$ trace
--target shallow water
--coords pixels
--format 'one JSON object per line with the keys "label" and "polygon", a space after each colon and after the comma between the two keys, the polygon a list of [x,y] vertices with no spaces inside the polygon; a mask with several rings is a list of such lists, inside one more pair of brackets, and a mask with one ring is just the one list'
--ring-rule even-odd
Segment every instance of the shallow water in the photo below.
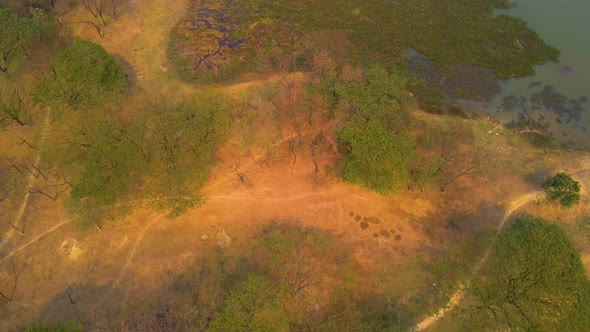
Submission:
{"label": "shallow water", "polygon": [[461,101],[461,105],[466,109],[489,115],[504,123],[523,117],[531,118],[549,124],[551,130],[560,141],[574,144],[580,146],[590,147],[590,103],[587,99],[590,95],[590,0],[514,0],[516,7],[511,9],[498,11],[497,14],[507,14],[521,18],[549,44],[559,49],[561,53],[560,63],[551,63],[535,67],[536,75],[531,77],[502,81],[502,92],[490,102],[486,103],[470,101]]}

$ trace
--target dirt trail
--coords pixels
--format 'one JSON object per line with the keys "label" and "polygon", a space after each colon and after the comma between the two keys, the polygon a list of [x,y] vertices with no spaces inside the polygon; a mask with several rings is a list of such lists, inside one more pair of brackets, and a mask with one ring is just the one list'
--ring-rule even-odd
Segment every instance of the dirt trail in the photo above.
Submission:
{"label": "dirt trail", "polygon": [[[31,194],[28,189],[24,196],[23,200],[20,205],[16,216],[13,222],[16,228],[20,225],[24,214],[27,208],[30,198]],[[40,141],[38,145],[40,146],[43,144],[46,134],[47,129],[49,125],[50,117],[50,112],[48,109],[45,120],[41,129],[41,135]],[[4,235],[0,244],[0,252],[12,237],[16,231],[14,228],[10,228]],[[40,167],[41,153],[38,151],[33,165],[36,170]],[[30,187],[36,178],[32,172],[27,179],[27,186]]]}
{"label": "dirt trail", "polygon": [[156,218],[148,223],[140,232],[137,237],[134,245],[130,251],[129,255],[119,274],[119,275],[113,284],[115,287],[118,286],[124,276],[134,257],[138,247],[141,244],[147,230],[158,221],[161,221],[161,218]]}
{"label": "dirt trail", "polygon": [[40,239],[49,234],[55,231],[63,226],[70,221],[66,220],[55,225],[49,229],[32,239],[27,242],[0,259],[0,261],[3,261],[9,258],[18,252],[24,249],[25,249],[36,242]]}
{"label": "dirt trail", "polygon": [[[235,200],[250,201],[279,202],[286,202],[300,200],[316,196],[320,196],[330,194],[329,191],[322,190],[322,191],[303,192],[298,195],[285,197],[258,197],[250,195],[245,195],[241,194],[235,195],[226,195],[208,196],[207,199],[209,201],[231,201]],[[345,195],[346,198],[356,198],[360,200],[368,200],[364,197],[359,195]]]}
{"label": "dirt trail", "polygon": [[[445,306],[441,308],[434,314],[425,318],[414,327],[413,331],[423,331],[439,320],[444,317],[456,307],[464,297],[464,290],[470,286],[471,278],[464,284],[460,284],[458,290],[451,296],[449,301]],[[543,193],[538,191],[528,193],[511,200],[507,210],[504,214],[503,219],[499,222],[498,230],[502,230],[508,220],[516,210],[530,202],[541,198]],[[473,269],[472,277],[477,274],[491,253],[491,249],[488,249]]]}

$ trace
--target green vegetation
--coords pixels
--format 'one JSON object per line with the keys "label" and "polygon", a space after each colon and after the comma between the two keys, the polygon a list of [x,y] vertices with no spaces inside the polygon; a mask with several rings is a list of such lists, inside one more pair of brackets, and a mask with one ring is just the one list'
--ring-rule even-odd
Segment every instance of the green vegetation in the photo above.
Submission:
{"label": "green vegetation", "polygon": [[182,102],[176,103],[165,98],[148,106],[141,124],[137,130],[145,129],[142,142],[138,144],[150,166],[147,171],[146,186],[146,192],[154,199],[157,206],[170,211],[170,216],[176,216],[199,203],[201,199],[194,194],[207,181],[211,169],[215,163],[214,156],[221,144],[226,139],[230,123],[229,112],[229,102],[225,96],[215,91],[203,91]]}
{"label": "green vegetation", "polygon": [[[358,287],[359,283],[371,285],[368,278],[358,271],[348,249],[333,234],[299,225],[299,222],[287,221],[267,224],[248,247],[253,251],[235,256],[225,256],[223,251],[217,251],[213,257],[195,262],[184,272],[166,293],[174,302],[174,310],[163,309],[166,299],[150,314],[141,317],[142,326],[153,329],[212,331],[383,331],[408,330],[423,308],[416,310],[413,298],[402,303],[388,295],[366,288]],[[169,316],[163,317],[162,312],[169,312]]]}
{"label": "green vegetation", "polygon": [[[190,1],[188,9],[180,2],[153,1],[137,2],[98,0],[75,2],[53,10],[53,1],[37,0],[18,13],[0,8],[0,71],[0,167],[0,225],[3,231],[0,247],[0,330],[6,317],[14,330],[36,314],[56,321],[73,311],[91,329],[166,331],[410,331],[419,318],[445,304],[452,287],[479,261],[478,272],[467,285],[462,303],[477,329],[590,331],[590,287],[577,250],[558,227],[525,214],[492,239],[490,255],[480,261],[483,239],[502,217],[502,206],[537,179],[539,170],[555,166],[555,161],[530,162],[541,155],[535,148],[513,157],[527,146],[500,126],[471,118],[435,87],[448,73],[477,75],[480,66],[496,82],[492,69],[502,78],[531,74],[533,65],[557,59],[558,55],[519,19],[493,15],[494,9],[509,7],[508,0],[366,0],[310,0]],[[580,203],[580,184],[562,172],[542,184],[549,200],[567,207]],[[413,47],[443,67],[432,85],[407,74],[403,53]],[[107,27],[126,36],[106,36],[107,49],[125,55],[138,72],[133,90],[121,63],[126,61],[90,41],[73,38],[66,26],[85,24],[77,35],[88,36],[91,24],[103,38]],[[161,47],[167,40],[150,29],[169,18],[168,6],[174,6],[174,16],[188,10],[174,29],[169,46],[179,74],[169,71]],[[38,323],[23,331],[83,331],[78,321],[60,324]],[[239,77],[239,84],[213,87],[187,84],[177,76],[219,81]],[[173,218],[205,202],[202,192],[211,193],[211,204],[168,226],[157,213]],[[528,122],[517,128],[523,136],[546,134]],[[101,229],[106,220],[118,220],[126,211],[134,211],[124,224]],[[100,235],[74,233],[67,225],[67,218],[79,229],[99,228]],[[552,144],[550,135],[535,139],[540,148]],[[303,221],[265,222],[292,215]],[[382,195],[341,183],[331,175]],[[43,42],[63,49],[42,53],[45,48]],[[44,34],[54,30],[56,40],[43,41]],[[464,96],[471,91],[458,89],[449,94]],[[490,182],[503,191],[490,194]],[[127,9],[115,24],[119,7]],[[214,169],[216,180],[205,187]],[[533,174],[519,183],[518,174]],[[247,71],[256,71],[256,75],[237,77]],[[417,106],[440,116],[416,111]],[[516,179],[514,188],[502,187]],[[47,22],[58,18],[60,27]]]}
{"label": "green vegetation", "polygon": [[567,173],[559,173],[553,177],[546,180],[542,185],[547,195],[547,199],[551,202],[557,202],[562,206],[568,208],[578,204],[580,200],[580,184],[572,179]]}
{"label": "green vegetation", "polygon": [[58,111],[65,107],[75,110],[97,107],[112,100],[126,91],[128,87],[125,73],[119,64],[100,45],[84,40],[75,40],[73,44],[61,52],[57,56],[50,64],[52,74],[47,77],[40,83],[34,96],[35,101],[47,106],[51,106],[54,110]]}
{"label": "green vegetation", "polygon": [[532,331],[543,331],[588,330],[590,326],[589,316],[590,308],[590,285],[577,250],[559,227],[544,220],[523,214],[501,233],[493,246],[493,253],[468,290],[472,297],[473,302],[468,308],[470,320],[476,318],[472,323],[479,323],[485,326],[494,325],[496,329],[509,328],[513,330]]}
{"label": "green vegetation", "polygon": [[28,120],[29,112],[29,105],[27,105],[24,99],[24,96],[15,85],[12,89],[6,88],[0,88],[0,130],[6,129],[11,124],[15,122],[20,126],[24,126]]}
{"label": "green vegetation", "polygon": [[383,68],[373,67],[366,71],[362,82],[348,84],[337,89],[338,97],[341,101],[341,106],[351,118],[338,133],[338,138],[344,152],[344,156],[341,166],[343,179],[350,182],[359,184],[381,192],[389,192],[406,184],[408,180],[407,165],[414,153],[413,138],[409,131],[410,125],[410,118],[409,109],[410,101],[405,90],[405,80],[398,75],[388,73]]}
{"label": "green vegetation", "polygon": [[425,55],[441,66],[459,63],[466,63],[495,70],[500,78],[527,76],[533,73],[533,65],[557,60],[560,52],[548,46],[520,19],[503,15],[493,16],[494,8],[505,8],[507,3],[490,0],[480,1],[469,0],[441,1],[429,0],[384,2],[379,0],[373,0],[360,2],[327,0],[318,1],[310,0],[299,1],[295,5],[292,1],[282,0],[276,1],[258,0],[255,2],[264,10],[258,16],[292,20],[307,30],[336,29],[344,31],[358,48],[367,48],[376,53],[378,58],[383,59],[394,57],[402,58],[406,49],[413,48]]}
{"label": "green vegetation", "polygon": [[44,322],[35,324],[24,329],[22,332],[82,332],[85,330],[83,326],[78,323],[75,319],[66,322],[61,324],[49,324]]}
{"label": "green vegetation", "polygon": [[[107,109],[70,114],[68,121],[53,137],[53,146],[47,149],[47,159],[51,160],[62,176],[71,186],[70,198],[66,205],[73,215],[82,216],[81,225],[98,224],[109,215],[115,203],[126,204],[121,198],[126,197],[145,200],[157,208],[168,212],[170,217],[175,217],[203,201],[196,193],[208,178],[211,167],[215,164],[214,154],[225,139],[229,123],[227,102],[224,96],[218,93],[206,91],[180,103],[165,99],[147,106],[143,117],[132,123],[125,123],[113,112]],[[130,192],[136,186],[143,187],[141,191]]]}
{"label": "green vegetation", "polygon": [[82,216],[80,225],[91,223],[100,224],[105,216],[109,215],[110,208],[119,198],[128,193],[132,185],[138,181],[142,174],[142,168],[136,166],[143,159],[134,141],[140,139],[129,134],[124,126],[119,123],[112,115],[106,115],[99,111],[86,113],[82,116],[71,116],[68,130],[53,137],[55,141],[53,148],[48,148],[47,159],[52,160],[55,166],[60,172],[62,177],[72,186],[69,201],[66,203],[71,216]]}
{"label": "green vegetation", "polygon": [[16,13],[8,9],[0,8],[0,26],[3,26],[0,30],[0,71],[7,73],[12,62],[19,59],[23,56],[29,58],[29,52],[41,42],[41,38],[53,28],[51,24],[38,19],[33,18],[21,17]]}
{"label": "green vegetation", "polygon": [[[559,60],[559,51],[547,45],[520,19],[504,15],[494,15],[494,10],[509,7],[508,1],[480,0],[458,0],[443,2],[431,0],[385,2],[378,0],[362,1],[304,0],[294,4],[290,1],[253,0],[238,5],[230,1],[223,1],[222,5],[228,9],[222,12],[215,1],[191,2],[191,9],[175,28],[170,46],[170,52],[183,77],[190,80],[236,78],[237,74],[255,70],[299,70],[310,67],[314,55],[308,53],[306,36],[318,32],[329,34],[335,31],[345,34],[348,40],[339,43],[342,48],[352,41],[352,47],[345,56],[362,63],[375,61],[386,67],[405,67],[404,57],[406,50],[412,48],[425,55],[442,68],[468,64],[478,67],[491,69],[501,78],[521,77],[534,74],[533,66]],[[209,11],[199,11],[205,7]]]}
{"label": "green vegetation", "polygon": [[274,289],[269,282],[260,276],[250,274],[244,282],[236,286],[234,290],[230,293],[226,301],[225,308],[211,323],[207,331],[233,331],[237,332],[242,331],[279,331],[288,330],[288,324],[280,303],[278,290]]}
{"label": "green vegetation", "polygon": [[556,140],[553,134],[549,130],[549,124],[539,122],[529,118],[527,119],[522,119],[509,123],[507,127],[515,131],[528,142],[535,147],[544,149],[553,148],[557,146]]}

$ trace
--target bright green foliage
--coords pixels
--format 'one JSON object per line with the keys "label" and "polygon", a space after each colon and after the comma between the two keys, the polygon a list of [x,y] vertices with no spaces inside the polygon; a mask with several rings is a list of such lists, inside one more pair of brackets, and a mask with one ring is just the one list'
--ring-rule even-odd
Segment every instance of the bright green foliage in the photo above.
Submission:
{"label": "bright green foliage", "polygon": [[580,186],[579,182],[573,180],[570,176],[565,173],[558,173],[557,175],[545,181],[542,185],[547,195],[547,199],[552,202],[557,202],[564,207],[571,207],[579,203],[580,199]]}
{"label": "bright green foliage", "polygon": [[121,67],[100,45],[84,40],[76,40],[73,44],[58,54],[51,63],[52,73],[41,82],[34,96],[35,101],[52,107],[56,110],[65,107],[76,109],[96,107],[105,103],[126,91],[128,84],[125,73]]}
{"label": "bright green foliage", "polygon": [[427,56],[441,66],[460,63],[467,63],[482,67],[494,69],[500,78],[532,75],[534,64],[542,64],[550,60],[558,60],[559,52],[554,48],[546,45],[535,32],[528,28],[525,22],[519,19],[503,15],[493,16],[495,8],[506,8],[506,2],[493,0],[415,0],[411,1],[401,0],[388,1],[378,0],[355,1],[351,0],[300,0],[295,3],[289,0],[255,0],[264,11],[256,15],[262,17],[281,18],[300,23],[303,28],[312,30],[329,29],[337,29],[347,32],[351,40],[361,49],[367,47],[387,62],[396,57],[401,58],[407,48],[413,48]]}
{"label": "bright green foliage", "polygon": [[10,64],[12,60],[24,55],[27,56],[27,50],[40,40],[42,34],[50,28],[49,24],[23,17],[21,17],[11,10],[0,8],[0,71],[7,72]]}
{"label": "bright green foliage", "polygon": [[80,217],[79,225],[99,225],[104,218],[110,215],[115,205],[125,203],[124,197],[140,199],[154,208],[167,211],[172,218],[203,201],[197,191],[206,181],[215,162],[215,153],[225,139],[229,125],[228,104],[225,96],[212,92],[205,92],[194,95],[191,99],[176,103],[165,100],[146,109],[144,116],[133,123],[124,123],[108,108],[71,113],[62,130],[56,131],[53,144],[47,149],[45,159],[57,166],[65,180],[72,185],[70,198],[66,203],[67,210],[74,216]]}
{"label": "bright green foliage", "polygon": [[84,332],[84,327],[78,323],[75,319],[70,320],[70,321],[60,324],[55,325],[46,323],[38,323],[24,329],[23,332]]}
{"label": "bright green foliage", "polygon": [[75,217],[76,225],[83,229],[91,225],[100,225],[106,217],[110,216],[113,209],[113,205],[123,196],[129,193],[131,187],[140,179],[144,172],[144,168],[139,166],[146,163],[136,143],[139,139],[134,133],[111,118],[106,117],[101,114],[97,115],[86,113],[84,121],[79,121],[79,127],[74,130],[69,131],[68,135],[59,138],[59,151],[50,151],[49,159],[53,159],[65,178],[72,186],[70,197],[66,202],[66,207],[69,214]]}
{"label": "bright green foliage", "polygon": [[208,331],[233,332],[250,331],[254,332],[269,331],[281,331],[288,330],[288,323],[280,302],[277,296],[277,292],[265,278],[257,275],[249,275],[245,281],[235,287],[226,301],[226,308],[212,321]]}
{"label": "bright green foliage", "polygon": [[341,166],[343,179],[382,192],[388,192],[399,188],[408,182],[407,164],[414,154],[413,138],[409,131],[410,122],[408,93],[404,90],[405,82],[401,77],[387,73],[383,68],[373,67],[366,72],[362,82],[349,84],[339,89],[340,97],[350,113],[350,120],[338,134],[338,138],[344,150],[344,156]]}
{"label": "bright green foliage", "polygon": [[61,155],[61,166],[70,181],[73,185],[71,195],[72,199],[80,199],[91,196],[100,204],[113,204],[117,198],[126,193],[135,180],[133,176],[134,170],[138,168],[141,157],[136,146],[126,134],[125,129],[111,119],[97,117],[85,122],[81,121],[79,131],[73,133],[65,145]]}
{"label": "bright green foliage", "polygon": [[[513,330],[539,331],[582,330],[586,331],[590,329],[588,314],[590,307],[590,285],[578,252],[566,235],[558,226],[525,214],[517,219],[499,235],[487,264],[473,281],[469,290],[474,295],[470,320],[475,317],[480,318],[479,322],[485,325],[496,323],[498,328],[509,327]],[[573,329],[563,329],[567,327],[577,327]]]}
{"label": "bright green foliage", "polygon": [[[15,122],[22,126],[26,125],[26,118],[28,117],[29,113],[28,105],[25,104],[23,97],[16,87],[12,89],[4,88],[0,86],[0,130],[3,130],[11,124]],[[0,85],[7,83],[0,79]]]}

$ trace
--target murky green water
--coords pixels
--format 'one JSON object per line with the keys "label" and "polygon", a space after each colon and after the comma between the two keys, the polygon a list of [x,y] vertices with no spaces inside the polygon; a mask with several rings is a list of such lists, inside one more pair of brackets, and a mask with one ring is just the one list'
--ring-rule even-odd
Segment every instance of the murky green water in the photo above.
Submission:
{"label": "murky green water", "polygon": [[507,122],[524,116],[549,124],[552,132],[562,141],[590,147],[590,79],[590,0],[513,0],[518,6],[509,10],[498,11],[498,14],[506,14],[522,18],[548,43],[561,51],[560,64],[552,63],[536,67],[536,76],[504,81],[502,93],[489,103],[463,102],[465,108],[489,114],[500,121]]}

